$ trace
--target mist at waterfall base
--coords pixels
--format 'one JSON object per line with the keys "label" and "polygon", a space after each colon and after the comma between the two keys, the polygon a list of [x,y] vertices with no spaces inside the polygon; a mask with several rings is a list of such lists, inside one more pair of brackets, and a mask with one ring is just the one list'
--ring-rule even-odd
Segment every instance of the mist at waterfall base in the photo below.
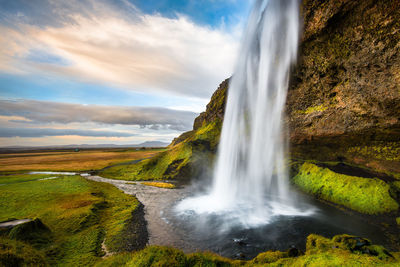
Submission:
{"label": "mist at waterfall base", "polygon": [[176,210],[181,213],[193,212],[197,214],[216,216],[220,217],[219,227],[224,230],[234,227],[252,228],[270,223],[278,216],[308,216],[314,212],[308,207],[302,207],[301,203],[289,189],[288,176],[285,166],[286,147],[282,120],[288,85],[290,68],[296,61],[299,36],[299,0],[257,0],[255,4],[249,18],[235,72],[230,81],[229,89],[224,120],[214,173],[212,186],[208,192],[202,195],[188,198],[178,204]]}

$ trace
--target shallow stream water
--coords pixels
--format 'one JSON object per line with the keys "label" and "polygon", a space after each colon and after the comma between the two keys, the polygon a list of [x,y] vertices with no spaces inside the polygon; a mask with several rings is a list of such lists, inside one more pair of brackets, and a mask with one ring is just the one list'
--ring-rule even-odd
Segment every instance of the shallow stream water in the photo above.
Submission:
{"label": "shallow stream water", "polygon": [[111,183],[128,194],[136,195],[140,202],[144,204],[150,245],[160,245],[171,246],[181,249],[187,253],[199,251],[211,251],[230,258],[236,258],[251,259],[261,252],[268,250],[286,250],[292,247],[304,250],[307,235],[314,233],[327,237],[331,237],[337,234],[351,234],[369,238],[374,243],[384,245],[390,249],[391,245],[382,229],[367,222],[364,217],[342,211],[328,205],[309,199],[304,200],[314,207],[314,214],[310,216],[284,216],[276,217],[268,224],[254,228],[247,229],[242,226],[223,228],[226,217],[222,220],[219,216],[205,215],[198,215],[194,213],[177,213],[175,208],[177,203],[185,197],[192,195],[192,188],[188,186],[177,189],[168,189],[153,187],[125,181],[107,179],[97,176],[87,176],[86,178],[97,181]]}

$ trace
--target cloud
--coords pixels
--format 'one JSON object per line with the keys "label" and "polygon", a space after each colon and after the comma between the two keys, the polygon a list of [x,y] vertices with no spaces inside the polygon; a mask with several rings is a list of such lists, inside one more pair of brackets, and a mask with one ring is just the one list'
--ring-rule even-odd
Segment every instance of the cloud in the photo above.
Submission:
{"label": "cloud", "polygon": [[14,123],[16,117],[22,118],[25,125],[29,119],[32,123],[59,123],[63,124],[72,123],[86,123],[91,122],[110,125],[120,124],[121,125],[138,125],[144,127],[148,127],[154,130],[164,128],[179,131],[191,130],[193,121],[197,114],[189,111],[185,111],[156,107],[128,107],[114,106],[88,105],[29,100],[0,100],[0,115],[5,116],[12,116]]}
{"label": "cloud", "polygon": [[[197,25],[184,15],[179,15],[175,18],[167,18],[158,14],[148,15],[142,13],[129,3],[117,6],[104,1],[73,1],[74,5],[62,5],[56,1],[49,1],[48,5],[52,7],[53,12],[63,14],[61,22],[39,26],[21,19],[17,20],[12,27],[7,25],[1,26],[2,37],[0,37],[0,70],[15,73],[25,73],[66,77],[81,81],[99,83],[142,92],[160,92],[202,98],[208,98],[222,80],[231,75],[238,44],[237,37],[221,29]],[[53,60],[40,60],[40,55]]]}
{"label": "cloud", "polygon": [[130,137],[136,135],[134,134],[126,133],[122,132],[102,131],[86,130],[64,129],[39,128],[38,128],[0,128],[0,137],[6,138],[15,137],[36,137],[59,136],[73,136],[71,135],[77,136],[100,137]]}

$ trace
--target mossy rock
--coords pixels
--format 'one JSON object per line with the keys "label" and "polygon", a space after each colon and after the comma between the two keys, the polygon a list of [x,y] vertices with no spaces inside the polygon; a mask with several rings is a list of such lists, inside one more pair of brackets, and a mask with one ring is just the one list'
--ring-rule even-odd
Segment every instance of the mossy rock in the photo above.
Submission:
{"label": "mossy rock", "polygon": [[50,242],[52,238],[52,234],[49,228],[38,218],[34,219],[34,220],[17,225],[11,229],[8,235],[10,239],[18,240],[26,242],[36,247],[41,247],[46,245]]}
{"label": "mossy rock", "polygon": [[365,178],[335,173],[327,168],[323,168],[309,162],[305,162],[299,169],[297,175],[293,178],[293,182],[303,190],[308,193],[312,194],[316,197],[348,208],[366,214],[382,214],[397,211],[399,207],[398,203],[390,196],[390,185],[376,178]]}
{"label": "mossy rock", "polygon": [[187,262],[185,254],[181,251],[177,249],[165,247],[155,246],[145,248],[145,249],[135,254],[128,264],[128,266],[182,266],[186,266],[186,262]]}
{"label": "mossy rock", "polygon": [[393,253],[396,258],[383,247],[371,244],[369,240],[359,237],[347,235],[338,235],[330,239],[318,235],[312,234],[307,239],[306,253],[304,254],[296,249],[291,249],[285,252],[277,251],[269,251],[261,253],[252,260],[247,261],[241,260],[234,260],[222,257],[210,252],[200,252],[187,255],[177,249],[158,246],[151,246],[134,253],[128,253],[116,255],[99,262],[96,266],[186,266],[249,266],[383,266],[399,266],[399,261],[397,258],[397,253]]}
{"label": "mossy rock", "polygon": [[269,251],[261,253],[255,257],[252,261],[252,263],[257,264],[266,264],[275,262],[283,258],[287,258],[289,257],[287,252],[275,251]]}
{"label": "mossy rock", "polygon": [[345,234],[341,235],[337,235],[330,239],[317,235],[313,234],[308,236],[306,246],[307,255],[317,254],[321,253],[330,252],[337,250],[349,251],[349,252],[357,254],[366,254],[371,256],[376,257],[380,260],[386,261],[394,259],[393,255],[382,246],[376,245],[371,244],[370,240],[360,237]]}

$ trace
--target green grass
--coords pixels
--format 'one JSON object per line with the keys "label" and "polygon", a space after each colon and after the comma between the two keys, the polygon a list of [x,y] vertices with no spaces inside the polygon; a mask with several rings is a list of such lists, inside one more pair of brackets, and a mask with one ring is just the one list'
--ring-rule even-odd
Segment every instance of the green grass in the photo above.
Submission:
{"label": "green grass", "polygon": [[[162,152],[151,158],[142,161],[136,164],[119,166],[109,168],[101,172],[100,175],[107,178],[125,180],[162,180],[171,178],[176,171],[179,171],[180,167],[185,165],[189,159],[192,153],[191,147],[186,143],[181,143],[166,151]],[[176,165],[169,173],[168,168],[172,164]]]}
{"label": "green grass", "polygon": [[399,207],[397,202],[391,197],[389,192],[390,186],[383,181],[375,178],[374,179],[351,176],[336,173],[326,168],[322,168],[307,162],[301,166],[297,175],[293,178],[293,182],[303,190],[314,195],[319,198],[338,204],[359,212],[367,214],[379,214],[397,211]]}
{"label": "green grass", "polygon": [[30,245],[20,241],[8,239],[9,238],[0,237],[0,266],[47,266],[47,263],[45,259],[45,255],[41,252],[34,248]]}
{"label": "green grass", "polygon": [[[0,222],[12,218],[20,219],[27,218],[38,218],[51,230],[51,237],[46,241],[35,239],[25,240],[26,246],[32,245],[41,255],[45,255],[45,259],[50,265],[71,266],[93,265],[103,254],[101,244],[105,237],[105,244],[110,252],[124,250],[124,238],[126,234],[126,223],[132,219],[132,213],[136,208],[139,202],[133,197],[125,194],[111,185],[87,180],[79,176],[63,176],[57,179],[26,181],[25,177],[15,177],[20,182],[11,183],[0,187]],[[11,233],[1,232],[6,244],[8,239],[18,236]],[[3,254],[6,249],[0,249]]]}
{"label": "green grass", "polygon": [[206,253],[185,254],[180,250],[174,248],[158,246],[151,246],[135,253],[127,253],[114,256],[100,262],[96,265],[97,267],[108,266],[130,266],[134,267],[153,266],[180,266],[184,267],[189,266],[231,266],[240,262],[221,257],[215,254],[206,252]]}
{"label": "green grass", "polygon": [[54,177],[58,175],[37,174],[32,175],[30,174],[21,174],[17,175],[11,174],[13,175],[0,175],[0,184],[4,185],[7,184],[19,183],[24,182],[33,181],[50,177]]}
{"label": "green grass", "polygon": [[[126,195],[113,186],[108,184],[89,181],[79,176],[69,176],[51,180],[42,180],[26,181],[22,178],[19,183],[11,183],[0,188],[0,221],[9,218],[41,218],[28,224],[15,227],[13,231],[0,231],[0,265],[55,266],[239,266],[302,266],[377,266],[385,264],[394,266],[398,263],[394,257],[381,246],[372,245],[368,240],[345,235],[337,236],[332,239],[328,239],[315,235],[308,237],[306,254],[295,257],[289,251],[285,252],[271,251],[262,253],[250,261],[231,260],[209,252],[201,253],[185,254],[178,249],[155,246],[151,246],[133,253],[124,252],[126,236],[130,234],[126,224],[132,220],[132,213],[137,210],[138,202],[134,197]],[[104,252],[100,249],[104,238],[108,251],[118,253],[103,260]],[[360,241],[364,246],[359,246]],[[134,234],[129,238],[135,238]]]}
{"label": "green grass", "polygon": [[172,179],[193,161],[193,151],[194,147],[204,145],[208,146],[208,149],[217,147],[221,128],[221,121],[216,120],[213,122],[205,125],[193,132],[183,141],[171,147],[167,150],[156,155],[149,159],[144,160],[136,164],[112,167],[105,170],[100,173],[101,176],[112,179],[127,180],[136,180],[140,181],[149,180],[161,180]]}
{"label": "green grass", "polygon": [[390,254],[384,247],[371,244],[369,240],[347,235],[339,235],[329,239],[313,234],[307,238],[306,252],[294,255],[289,250],[285,252],[277,251],[270,251],[262,253],[252,260],[248,261],[236,260],[225,258],[209,252],[202,253],[186,254],[177,249],[157,246],[151,246],[134,253],[125,253],[109,257],[97,263],[96,267],[113,266],[130,266],[134,267],[151,266],[180,266],[184,267],[189,266],[258,266],[383,266],[399,266],[399,260],[396,253]]}

